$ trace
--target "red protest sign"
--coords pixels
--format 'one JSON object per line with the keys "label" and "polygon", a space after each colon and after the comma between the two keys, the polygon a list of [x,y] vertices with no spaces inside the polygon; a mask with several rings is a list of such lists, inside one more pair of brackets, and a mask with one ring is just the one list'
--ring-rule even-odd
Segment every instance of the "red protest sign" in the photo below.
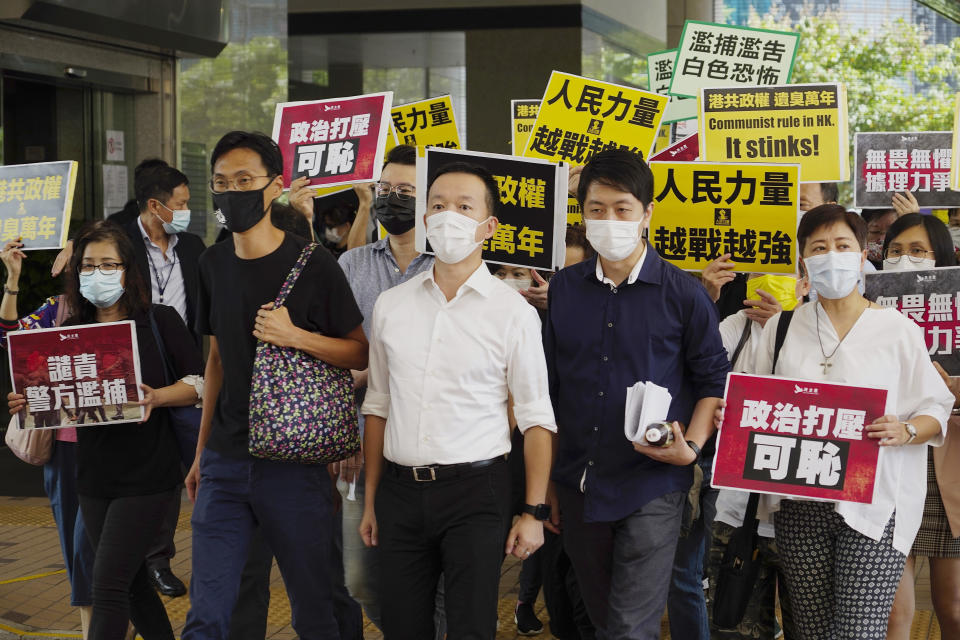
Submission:
{"label": "red protest sign", "polygon": [[140,421],[144,410],[139,406],[141,377],[134,321],[124,321],[71,327],[10,332],[7,336],[13,391],[26,396],[27,404],[18,421],[23,428],[53,428]]}
{"label": "red protest sign", "polygon": [[798,497],[867,503],[872,502],[879,451],[879,443],[868,438],[865,427],[884,414],[887,392],[882,389],[784,378],[730,373],[727,382],[724,419],[718,435],[712,482],[713,486]]}
{"label": "red protest sign", "polygon": [[289,187],[291,181],[301,176],[308,176],[311,185],[328,186],[379,180],[386,141],[390,131],[390,114],[392,103],[392,91],[373,94],[316,101],[280,103],[276,106],[273,137],[280,147],[283,157],[285,187]]}
{"label": "red protest sign", "polygon": [[[927,346],[932,359],[937,362],[952,376],[960,375],[960,267],[943,267],[919,271],[905,270],[896,271],[888,270],[867,274],[865,278],[865,296],[883,307],[897,310],[923,329]],[[907,261],[911,259],[908,255],[903,255],[898,260]]]}
{"label": "red protest sign", "polygon": [[679,140],[673,144],[650,156],[649,162],[668,161],[696,161],[699,154],[699,149],[698,134],[694,133]]}

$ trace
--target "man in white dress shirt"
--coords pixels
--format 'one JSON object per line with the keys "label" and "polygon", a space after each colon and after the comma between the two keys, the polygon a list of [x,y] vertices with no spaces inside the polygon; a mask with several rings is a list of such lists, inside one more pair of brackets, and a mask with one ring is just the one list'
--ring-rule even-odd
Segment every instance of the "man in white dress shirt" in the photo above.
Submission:
{"label": "man in white dress shirt", "polygon": [[[439,574],[444,574],[449,639],[495,638],[499,573],[504,552],[524,559],[543,543],[543,520],[549,520],[551,510],[545,504],[556,428],[550,398],[539,320],[535,310],[511,289],[489,273],[481,258],[481,244],[495,233],[499,188],[488,171],[470,164],[454,163],[441,168],[429,181],[425,219],[427,238],[437,257],[433,268],[381,294],[374,308],[367,395],[362,410],[365,416],[366,494],[361,534],[366,544],[380,546],[382,625],[386,638],[433,638],[434,597]],[[515,417],[524,436],[527,508],[511,530],[511,488],[506,456],[511,447],[507,412],[508,394],[512,395]]]}

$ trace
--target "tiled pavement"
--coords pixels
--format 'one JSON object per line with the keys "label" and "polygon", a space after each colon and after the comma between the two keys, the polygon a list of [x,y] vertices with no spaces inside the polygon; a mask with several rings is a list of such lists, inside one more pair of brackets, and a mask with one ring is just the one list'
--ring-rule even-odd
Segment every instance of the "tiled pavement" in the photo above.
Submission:
{"label": "tiled pavement", "polygon": [[[57,535],[47,500],[43,498],[20,498],[0,497],[0,640],[11,638],[80,638],[79,612],[69,606],[69,586],[66,578]],[[918,563],[918,610],[913,627],[912,640],[934,640],[940,638],[939,628],[932,613],[927,565],[922,558]],[[501,578],[500,632],[497,639],[518,638],[511,611],[516,597],[519,574],[519,562],[508,560],[504,565]],[[267,637],[278,640],[292,639],[296,637],[289,624],[290,614],[289,604],[278,571],[274,568],[271,586],[272,594]],[[185,501],[176,537],[178,552],[171,568],[185,581],[189,581],[191,544],[189,520],[190,506]],[[187,597],[175,599],[164,598],[175,633],[182,628],[189,603]],[[364,636],[369,640],[383,637],[369,623]],[[539,615],[546,623],[546,615],[541,602]],[[662,638],[670,638],[665,629]],[[540,637],[549,638],[545,632]]]}

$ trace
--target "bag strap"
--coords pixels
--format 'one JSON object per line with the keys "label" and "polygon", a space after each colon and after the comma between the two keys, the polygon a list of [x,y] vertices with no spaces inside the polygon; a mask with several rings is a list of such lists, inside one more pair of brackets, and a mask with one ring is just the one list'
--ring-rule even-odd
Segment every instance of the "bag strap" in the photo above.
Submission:
{"label": "bag strap", "polygon": [[173,384],[176,378],[166,353],[165,344],[161,336],[154,314],[153,306],[151,304],[148,314],[150,323],[154,338],[159,350],[163,364],[165,384],[167,386]]}
{"label": "bag strap", "polygon": [[275,309],[283,305],[312,254],[318,245],[315,243],[309,243],[303,249],[297,261],[290,271],[275,300]]}
{"label": "bag strap", "polygon": [[780,312],[780,317],[776,331],[773,359],[771,374],[776,376],[776,368],[781,350],[783,346],[788,329],[793,316],[793,310],[785,311]]}
{"label": "bag strap", "polygon": [[749,338],[752,327],[752,321],[750,318],[746,318],[746,323],[742,332],[741,336],[730,361],[731,367],[735,367],[739,357]]}
{"label": "bag strap", "polygon": [[[776,331],[775,340],[773,363],[771,374],[775,374],[776,367],[783,344],[790,324],[793,316],[793,310],[786,310],[781,312],[780,317]],[[749,522],[754,535],[757,532],[759,525],[757,514],[759,499],[759,494],[751,491],[748,501],[743,521],[745,527]]]}

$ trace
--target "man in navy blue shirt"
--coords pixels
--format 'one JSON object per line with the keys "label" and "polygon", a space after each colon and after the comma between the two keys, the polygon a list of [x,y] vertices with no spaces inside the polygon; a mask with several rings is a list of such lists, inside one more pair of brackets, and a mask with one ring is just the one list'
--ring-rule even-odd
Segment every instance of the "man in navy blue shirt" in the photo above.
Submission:
{"label": "man in navy blue shirt", "polygon": [[[577,195],[583,209],[587,237],[599,256],[562,270],[551,280],[548,316],[544,330],[552,400],[558,425],[558,452],[553,474],[563,525],[565,547],[574,565],[589,614],[601,640],[659,638],[659,624],[666,603],[685,499],[693,479],[693,468],[714,431],[712,416],[723,393],[728,360],[720,338],[715,307],[698,280],[665,262],[642,238],[653,210],[653,174],[641,158],[627,151],[608,151],[595,155],[580,175]],[[625,390],[639,381],[650,381],[669,390],[673,399],[667,417],[673,422],[674,440],[667,448],[633,445],[624,435]]]}

